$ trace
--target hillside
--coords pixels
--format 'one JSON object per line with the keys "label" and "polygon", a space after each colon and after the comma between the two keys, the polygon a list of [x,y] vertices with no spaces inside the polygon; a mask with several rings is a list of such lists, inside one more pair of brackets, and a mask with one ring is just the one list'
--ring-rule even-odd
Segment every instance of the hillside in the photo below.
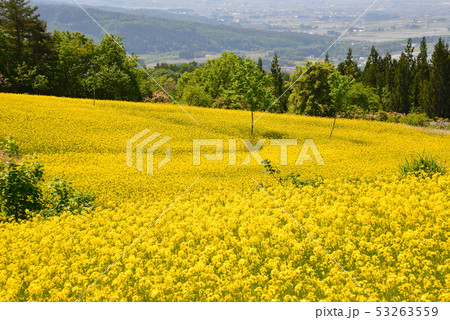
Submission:
{"label": "hillside", "polygon": [[[447,301],[450,292],[445,282],[450,179],[448,175],[424,179],[415,177],[399,179],[397,166],[408,156],[425,150],[445,160],[450,159],[450,141],[447,136],[394,124],[339,119],[333,140],[328,138],[332,119],[268,114],[257,123],[255,136],[250,140],[290,138],[299,140],[299,146],[289,148],[289,166],[279,166],[279,147],[265,143],[260,155],[273,161],[284,173],[298,172],[303,180],[321,174],[324,178],[323,185],[302,187],[282,186],[264,173],[254,159],[249,165],[228,166],[229,139],[236,139],[238,165],[249,155],[239,139],[248,137],[249,114],[245,112],[185,107],[198,122],[198,126],[176,105],[99,101],[68,99],[40,96],[0,94],[0,137],[13,133],[25,153],[34,153],[45,166],[46,180],[55,175],[70,179],[78,189],[97,193],[99,207],[92,213],[65,212],[62,216],[50,218],[37,217],[26,223],[0,223],[0,301],[74,301],[81,297],[80,301],[423,301]],[[172,161],[151,176],[126,166],[126,141],[146,128],[171,137]],[[192,166],[192,139],[225,139],[225,160],[213,162],[202,158],[201,166]],[[307,137],[314,140],[326,163],[323,167],[314,162],[298,167],[293,164],[303,142]],[[364,288],[364,292],[303,233],[304,227]],[[80,295],[139,235],[144,235],[84,296]],[[164,147],[156,153],[157,162],[164,158]],[[212,153],[215,149],[206,147],[201,152]]]}
{"label": "hillside", "polygon": [[[168,19],[151,16],[139,15],[115,12],[89,8],[88,10],[92,15],[107,30],[115,35],[123,36],[126,47],[131,51],[139,55],[164,55],[168,56],[176,54],[181,58],[188,59],[202,57],[206,54],[215,54],[227,51],[232,51],[245,53],[256,52],[280,51],[288,49],[296,53],[296,56],[300,62],[304,57],[312,55],[320,55],[332,38],[304,33],[267,31],[247,29],[223,25],[209,24]],[[39,12],[43,20],[47,21],[49,30],[57,29],[61,30],[78,31],[98,41],[104,36],[100,28],[81,10],[77,7],[64,5],[51,5],[39,4]]]}

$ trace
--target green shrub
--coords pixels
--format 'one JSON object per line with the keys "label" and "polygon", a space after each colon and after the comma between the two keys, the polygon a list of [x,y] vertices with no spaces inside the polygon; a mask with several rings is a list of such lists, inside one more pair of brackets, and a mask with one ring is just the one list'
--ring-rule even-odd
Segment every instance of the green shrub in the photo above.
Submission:
{"label": "green shrub", "polygon": [[379,96],[374,88],[370,88],[365,86],[359,82],[355,82],[350,89],[347,95],[349,105],[355,106],[369,113],[378,111],[381,107],[380,97]]}
{"label": "green shrub", "polygon": [[283,186],[290,184],[299,187],[310,186],[317,187],[324,183],[322,177],[318,176],[314,178],[306,179],[300,179],[300,175],[295,173],[290,173],[286,175],[282,175],[280,170],[275,166],[271,164],[271,160],[265,159],[263,163],[265,170],[261,173],[265,173],[272,177],[277,181]]}
{"label": "green shrub", "polygon": [[310,186],[317,187],[325,182],[323,182],[323,177],[319,176],[314,177],[316,178],[304,179],[299,179],[300,175],[291,173],[291,174],[286,175],[285,178],[286,181],[290,181],[294,186],[299,187]]}
{"label": "green shrub", "polygon": [[382,121],[385,122],[387,121],[389,116],[388,112],[381,110],[380,110],[375,114],[378,115],[378,121]]}
{"label": "green shrub", "polygon": [[401,118],[400,117],[400,122],[408,125],[415,126],[427,126],[430,121],[426,114],[416,113],[411,113],[407,115]]}
{"label": "green shrub", "polygon": [[0,161],[0,213],[2,217],[9,221],[13,219],[17,221],[30,218],[34,214],[40,213],[44,216],[52,216],[57,215],[65,211],[90,211],[95,208],[94,201],[96,196],[77,191],[69,181],[63,179],[55,178],[48,184],[46,189],[43,191],[43,177],[44,171],[42,165],[34,159],[28,159],[22,160],[18,158],[19,148],[14,138],[11,137],[7,139],[0,139],[0,155],[3,161]]}
{"label": "green shrub", "polygon": [[45,216],[51,216],[60,214],[64,211],[92,211],[95,207],[94,203],[95,199],[95,195],[83,193],[76,190],[69,181],[55,177],[47,186],[45,197],[46,197],[45,204],[45,210],[41,213]]}
{"label": "green shrub", "polygon": [[399,123],[401,118],[404,117],[400,114],[391,112],[392,113],[388,113],[388,118],[387,116],[386,122]]}
{"label": "green shrub", "polygon": [[200,85],[196,84],[195,85],[191,85],[187,86],[183,89],[182,100],[185,103],[189,105],[203,107],[210,107],[213,101],[211,97]]}
{"label": "green shrub", "polygon": [[[3,155],[8,154],[10,159],[11,158],[18,157],[19,153],[19,148],[17,143],[14,137],[9,137],[5,139],[5,138],[0,137],[0,156]],[[2,163],[0,163],[1,167]]]}
{"label": "green shrub", "polygon": [[32,212],[39,212],[42,208],[42,192],[40,185],[43,179],[43,169],[41,164],[34,160],[27,160],[16,163],[12,163],[4,167],[0,173],[0,205],[1,211],[5,214],[7,218],[13,218],[17,221],[28,218]]}
{"label": "green shrub", "polygon": [[431,176],[435,174],[444,174],[447,172],[445,163],[442,163],[433,157],[432,155],[423,153],[418,157],[407,160],[404,164],[400,166],[401,175],[405,176],[409,175],[420,176]]}

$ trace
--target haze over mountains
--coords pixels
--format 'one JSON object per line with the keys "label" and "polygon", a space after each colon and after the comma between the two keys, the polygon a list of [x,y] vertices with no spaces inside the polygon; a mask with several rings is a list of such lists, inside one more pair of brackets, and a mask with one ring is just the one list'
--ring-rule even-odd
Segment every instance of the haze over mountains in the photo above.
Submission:
{"label": "haze over mountains", "polygon": [[[279,54],[282,64],[292,65],[303,62],[306,58],[319,56],[373,1],[337,0],[299,1],[289,0],[281,1],[263,0],[259,1],[211,0],[196,1],[176,0],[131,1],[101,0],[93,1],[80,1],[108,32],[125,37],[124,42],[128,50],[140,55],[148,64],[164,61],[175,62],[194,60],[202,62],[225,51],[232,51],[252,57],[264,57],[266,65],[275,51]],[[449,39],[450,3],[439,0],[428,1],[425,6],[422,1],[414,0],[410,1],[398,0],[396,1],[379,1],[337,44],[330,52],[331,57],[337,60],[344,58],[348,47],[352,47],[356,56],[367,57],[371,45],[376,41],[380,52],[395,51],[401,50],[409,37],[418,38],[427,35],[432,43],[440,36]],[[73,0],[40,0],[33,2],[40,7],[39,12],[42,18],[48,22],[49,29],[65,30],[82,32],[98,42],[104,35],[102,31],[76,4]]]}

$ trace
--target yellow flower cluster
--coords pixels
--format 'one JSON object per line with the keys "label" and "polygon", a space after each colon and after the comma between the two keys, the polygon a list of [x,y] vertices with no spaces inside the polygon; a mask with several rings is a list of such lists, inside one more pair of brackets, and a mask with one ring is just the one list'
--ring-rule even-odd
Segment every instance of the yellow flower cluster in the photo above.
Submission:
{"label": "yellow flower cluster", "polygon": [[[70,179],[79,190],[97,193],[99,206],[93,213],[65,213],[60,217],[46,218],[37,217],[27,222],[0,224],[0,301],[75,301],[126,250],[125,254],[79,301],[373,301],[450,301],[450,261],[448,247],[450,204],[450,175],[398,178],[398,167],[406,157],[426,150],[444,161],[450,159],[450,135],[395,124],[339,119],[332,139],[328,138],[333,121],[329,119],[267,114],[256,124],[254,138],[249,137],[250,115],[246,112],[185,107],[200,124],[195,124],[178,106],[102,101],[81,100],[6,94],[0,94],[0,135],[14,135],[25,153],[35,153],[44,165],[48,177],[56,175]],[[260,153],[263,158],[269,159],[285,173],[294,172],[307,179],[322,174],[325,183],[317,187],[282,186],[263,173],[264,169],[253,160],[247,167],[240,165],[248,154],[242,145],[238,145],[237,166],[228,166],[228,159],[212,162],[203,157],[201,166],[192,166],[192,139],[214,139],[224,139],[226,153],[229,139],[249,139],[254,143],[260,139],[298,139],[300,145],[289,147],[289,166],[279,166],[279,147],[266,142]],[[172,161],[151,177],[126,166],[126,140],[146,128],[171,136]],[[299,166],[293,165],[305,139],[314,140],[326,164],[322,166],[312,163]],[[201,179],[166,212],[168,208],[197,178]],[[162,159],[165,153],[162,147],[155,157]],[[214,148],[205,147],[205,153],[213,153]],[[252,178],[264,185],[264,189],[257,186]]]}

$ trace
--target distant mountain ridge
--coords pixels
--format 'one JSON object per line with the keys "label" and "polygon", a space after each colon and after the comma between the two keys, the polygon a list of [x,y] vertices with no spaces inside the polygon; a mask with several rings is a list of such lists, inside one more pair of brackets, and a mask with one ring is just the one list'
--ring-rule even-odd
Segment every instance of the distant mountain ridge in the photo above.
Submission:
{"label": "distant mountain ridge", "polygon": [[[268,31],[248,29],[218,24],[210,24],[155,17],[156,13],[149,10],[143,11],[142,15],[109,11],[92,8],[87,8],[88,12],[109,32],[115,35],[124,37],[124,43],[128,50],[140,55],[177,53],[181,58],[191,59],[209,54],[220,53],[225,51],[246,52],[268,52],[288,50],[294,50],[299,60],[311,55],[320,55],[330,41],[330,37],[305,33]],[[39,13],[42,19],[47,21],[49,30],[55,29],[81,32],[98,42],[104,35],[101,29],[79,8],[75,6],[65,5],[39,4]]]}

